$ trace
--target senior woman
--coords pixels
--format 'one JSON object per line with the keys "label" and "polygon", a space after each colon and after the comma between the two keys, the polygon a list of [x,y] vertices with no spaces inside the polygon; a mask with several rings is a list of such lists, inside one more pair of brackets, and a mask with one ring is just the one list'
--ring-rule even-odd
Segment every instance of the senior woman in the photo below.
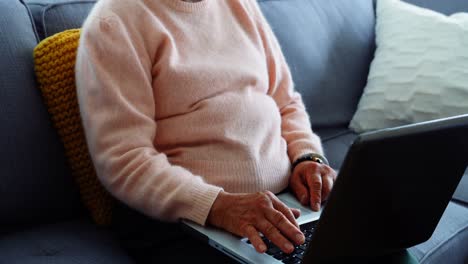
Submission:
{"label": "senior woman", "polygon": [[266,252],[266,247],[259,233],[264,235],[285,252],[292,252],[294,245],[304,243],[304,238],[295,220],[300,214],[299,210],[287,207],[274,195],[289,186],[301,203],[317,210],[332,188],[337,173],[324,162],[320,139],[313,132],[300,95],[295,90],[289,69],[276,38],[260,10],[255,0],[206,0],[194,1],[172,0],[99,0],[85,22],[77,58],[76,73],[79,103],[90,153],[100,180],[110,193],[129,206],[158,220],[174,222],[185,219],[204,225],[211,225],[250,239],[257,252]]}

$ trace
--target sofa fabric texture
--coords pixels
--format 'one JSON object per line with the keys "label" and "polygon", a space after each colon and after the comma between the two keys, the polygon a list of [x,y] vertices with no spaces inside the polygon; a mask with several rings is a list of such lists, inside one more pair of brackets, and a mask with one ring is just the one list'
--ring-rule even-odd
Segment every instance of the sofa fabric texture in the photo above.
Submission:
{"label": "sofa fabric texture", "polygon": [[451,201],[447,208],[430,240],[410,249],[410,252],[422,263],[467,263],[468,259],[468,249],[466,241],[468,241],[468,211],[466,207]]}
{"label": "sofa fabric texture", "polygon": [[80,28],[82,23],[88,15],[90,10],[94,5],[96,1],[94,0],[38,0],[25,0],[32,13],[37,32],[40,40],[47,38],[66,29]]}
{"label": "sofa fabric texture", "polygon": [[449,15],[460,12],[468,12],[468,2],[465,0],[448,0],[444,1],[436,0],[403,0],[406,2],[425,8],[431,9],[444,14]]}
{"label": "sofa fabric texture", "polygon": [[0,120],[2,127],[0,134],[0,173],[1,177],[0,188],[0,233],[13,230],[17,227],[31,224],[31,219],[36,224],[73,218],[81,213],[81,207],[76,189],[69,175],[70,171],[66,164],[62,145],[53,127],[34,79],[32,51],[37,42],[27,10],[19,1],[3,0],[0,3],[0,34],[3,36],[0,41],[0,48],[2,56],[0,67]]}
{"label": "sofa fabric texture", "polygon": [[467,206],[468,206],[468,167],[467,170],[465,172],[464,176],[460,182],[457,189],[454,194],[453,199],[457,200],[458,202],[463,203]]}
{"label": "sofa fabric texture", "polygon": [[[77,191],[72,179],[59,138],[53,127],[39,91],[34,81],[32,51],[37,43],[33,25],[24,6],[17,0],[0,0],[0,33],[10,36],[0,40],[3,59],[0,63],[0,101],[0,119],[4,128],[0,132],[2,147],[0,197],[0,209],[5,213],[0,220],[2,224],[0,240],[0,263],[132,263],[125,251],[121,250],[113,234],[95,227],[89,220],[79,219],[77,215],[83,215]],[[346,128],[355,110],[367,77],[367,73],[374,50],[374,0],[333,0],[258,0],[261,8],[278,38],[291,69],[297,88],[302,94],[315,131],[322,137],[326,154],[333,166],[338,169],[350,144],[356,135]],[[468,209],[467,195],[468,181],[463,180],[454,197],[457,201],[450,203],[442,219],[430,240],[409,250],[423,263],[466,263],[468,259],[467,241]],[[38,35],[42,38],[67,29],[80,27],[93,4],[87,0],[26,0],[34,19]],[[448,14],[460,11],[468,11],[468,2],[464,0],[411,0],[410,2]],[[119,223],[120,232],[132,225],[132,216]],[[19,232],[13,226],[27,223],[32,226]],[[39,225],[47,222],[51,224],[47,226]],[[76,220],[64,221],[72,218]]]}
{"label": "sofa fabric texture", "polygon": [[5,264],[71,264],[113,264],[117,263],[121,264],[134,263],[132,259],[123,251],[118,242],[116,242],[113,235],[107,231],[96,227],[94,223],[87,219],[77,219],[72,221],[68,221],[56,224],[48,225],[39,228],[29,229],[2,237],[0,240],[0,263]]}
{"label": "sofa fabric texture", "polygon": [[351,145],[358,135],[352,131],[344,128],[339,129],[326,129],[320,130],[320,135],[323,135],[322,138],[323,147],[331,167],[338,171],[343,162],[347,153],[347,150]]}
{"label": "sofa fabric texture", "polygon": [[259,4],[277,37],[291,70],[296,89],[301,93],[305,106],[309,113],[313,129],[347,124],[352,117],[365,84],[370,61],[374,50],[374,13],[373,2],[368,0],[351,1],[345,0],[317,0],[313,1],[307,0],[278,1],[272,0],[259,0]]}

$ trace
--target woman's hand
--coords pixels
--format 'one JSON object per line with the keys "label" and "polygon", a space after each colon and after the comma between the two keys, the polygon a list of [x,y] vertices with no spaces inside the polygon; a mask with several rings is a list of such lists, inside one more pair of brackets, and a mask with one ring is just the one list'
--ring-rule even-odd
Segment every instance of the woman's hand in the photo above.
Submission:
{"label": "woman's hand", "polygon": [[219,194],[212,207],[207,220],[209,224],[221,228],[239,236],[248,238],[259,253],[263,253],[268,249],[259,234],[260,232],[269,239],[284,252],[291,253],[294,249],[293,244],[299,245],[304,243],[304,236],[299,228],[295,218],[299,217],[300,213],[299,209],[289,208],[283,203],[272,193],[268,191],[251,194],[235,194],[227,193],[222,191]]}
{"label": "woman's hand", "polygon": [[327,199],[330,192],[336,179],[337,175],[333,169],[327,165],[311,161],[300,162],[295,168],[291,176],[289,185],[295,194],[297,198],[304,206],[309,205],[315,211],[319,211],[320,209],[321,202]]}

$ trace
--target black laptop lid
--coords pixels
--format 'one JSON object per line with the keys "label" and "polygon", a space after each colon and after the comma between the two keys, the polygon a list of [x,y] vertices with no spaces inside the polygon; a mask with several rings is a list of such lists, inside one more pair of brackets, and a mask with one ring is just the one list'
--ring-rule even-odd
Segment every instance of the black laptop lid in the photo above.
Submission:
{"label": "black laptop lid", "polygon": [[376,256],[407,248],[423,242],[430,238],[450,200],[468,164],[468,114],[457,117],[439,120],[364,134],[358,137],[349,150],[327,204],[321,216],[318,226],[305,257],[304,263],[312,263],[320,259],[328,259],[357,256]]}

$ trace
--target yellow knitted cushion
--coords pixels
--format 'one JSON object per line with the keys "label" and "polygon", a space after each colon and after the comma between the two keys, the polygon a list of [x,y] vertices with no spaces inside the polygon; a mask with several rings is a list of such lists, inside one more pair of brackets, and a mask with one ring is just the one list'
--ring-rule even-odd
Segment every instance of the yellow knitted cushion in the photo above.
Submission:
{"label": "yellow knitted cushion", "polygon": [[108,225],[111,220],[113,199],[99,182],[87,148],[80,115],[76,93],[74,68],[76,59],[76,54],[80,36],[80,29],[73,29],[56,34],[44,40],[38,44],[34,51],[35,72],[43,98],[50,114],[53,123],[64,145],[66,155],[74,178],[79,188],[82,201],[89,210],[95,222],[100,225]]}

